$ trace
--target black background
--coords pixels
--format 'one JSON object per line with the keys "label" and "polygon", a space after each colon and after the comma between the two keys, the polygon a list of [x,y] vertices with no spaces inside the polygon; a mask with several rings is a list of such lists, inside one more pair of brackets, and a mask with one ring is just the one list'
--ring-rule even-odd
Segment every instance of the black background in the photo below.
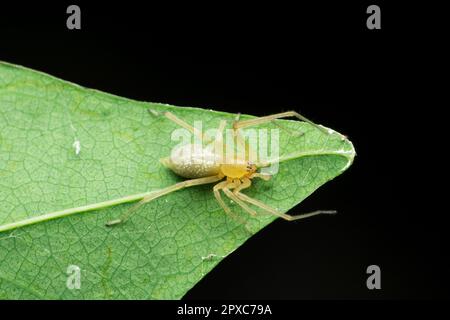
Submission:
{"label": "black background", "polygon": [[[133,99],[259,115],[295,109],[312,119],[349,136],[357,151],[355,162],[347,172],[327,184],[290,213],[298,213],[323,208],[337,208],[338,216],[309,219],[291,223],[279,219],[257,234],[220,264],[186,295],[187,299],[246,299],[437,298],[449,297],[446,276],[448,268],[444,238],[443,212],[421,207],[419,203],[427,187],[417,181],[424,172],[419,166],[425,160],[410,150],[423,146],[424,135],[412,119],[418,117],[414,110],[425,90],[421,73],[429,70],[424,64],[433,53],[428,44],[431,40],[420,24],[415,24],[407,6],[397,6],[378,1],[368,3],[336,4],[322,2],[312,5],[220,3],[147,5],[130,2],[96,4],[77,1],[81,8],[82,30],[66,29],[66,7],[72,3],[2,5],[0,9],[0,60],[23,65],[75,83]],[[382,8],[382,30],[366,29],[366,7],[374,3]],[[379,265],[382,273],[382,290],[368,290],[366,268],[373,264]]]}

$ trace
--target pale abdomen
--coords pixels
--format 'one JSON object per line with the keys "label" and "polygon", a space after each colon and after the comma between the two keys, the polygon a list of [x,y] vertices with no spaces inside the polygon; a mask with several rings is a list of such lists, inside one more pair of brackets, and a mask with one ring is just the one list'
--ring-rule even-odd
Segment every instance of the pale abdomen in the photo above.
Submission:
{"label": "pale abdomen", "polygon": [[161,161],[165,166],[169,168],[178,175],[185,178],[198,178],[216,175],[220,173],[220,158],[209,149],[203,149],[200,145],[188,144],[187,145],[175,147],[172,152],[170,157],[161,159]]}

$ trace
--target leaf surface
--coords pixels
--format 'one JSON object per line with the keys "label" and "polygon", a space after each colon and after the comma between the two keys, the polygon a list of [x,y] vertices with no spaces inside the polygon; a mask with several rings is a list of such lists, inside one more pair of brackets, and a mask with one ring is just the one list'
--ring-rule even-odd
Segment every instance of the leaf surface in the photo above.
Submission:
{"label": "leaf surface", "polygon": [[[236,115],[202,109],[134,101],[79,86],[30,69],[0,62],[0,204],[0,228],[31,218],[38,218],[51,212],[105,202],[163,188],[182,180],[160,164],[159,159],[168,156],[177,142],[171,141],[171,132],[178,127],[172,122],[149,115],[147,108],[159,111],[170,111],[190,124],[201,119],[206,129],[218,127],[221,120],[233,121]],[[121,204],[99,210],[71,215],[0,232],[0,299],[179,299],[223,258],[243,244],[251,235],[243,225],[231,219],[223,212],[214,199],[211,184],[181,190],[155,200],[140,208],[127,223],[113,228],[105,228],[105,222],[117,218],[132,204]],[[290,155],[290,159],[279,163],[279,172],[269,181],[257,181],[244,193],[282,211],[288,211],[326,182],[332,179],[349,167],[355,154],[352,144],[340,134],[331,130],[328,135],[306,123],[298,121],[276,120],[285,127],[303,132],[302,136],[292,135],[280,130],[281,155]],[[269,214],[250,217],[231,204],[239,216],[247,218],[247,227],[255,233],[274,220]],[[69,289],[70,266],[80,267],[80,289]],[[268,129],[279,127],[271,123],[259,126]]]}

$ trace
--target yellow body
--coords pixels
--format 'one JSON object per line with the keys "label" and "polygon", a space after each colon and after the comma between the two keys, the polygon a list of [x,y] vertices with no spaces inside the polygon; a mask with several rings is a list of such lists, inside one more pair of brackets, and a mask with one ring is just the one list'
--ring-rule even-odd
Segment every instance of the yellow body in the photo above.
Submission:
{"label": "yellow body", "polygon": [[248,177],[256,171],[256,166],[251,164],[247,162],[240,162],[242,163],[230,164],[223,164],[220,166],[220,170],[223,175],[229,178],[234,179],[241,179],[245,177]]}

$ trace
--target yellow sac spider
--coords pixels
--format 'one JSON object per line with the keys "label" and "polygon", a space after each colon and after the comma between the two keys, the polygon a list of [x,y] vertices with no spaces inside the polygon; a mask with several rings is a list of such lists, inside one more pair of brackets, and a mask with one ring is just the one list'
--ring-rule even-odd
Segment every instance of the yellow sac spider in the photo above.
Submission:
{"label": "yellow sac spider", "polygon": [[[178,175],[188,179],[152,193],[146,196],[125,213],[121,218],[110,221],[105,225],[111,226],[123,223],[135,211],[142,205],[162,196],[184,188],[218,182],[213,188],[214,196],[221,207],[226,213],[235,218],[231,210],[223,200],[220,191],[232,200],[245,211],[254,216],[258,213],[247,204],[257,206],[265,212],[278,216],[289,221],[310,217],[319,214],[334,214],[335,210],[320,210],[309,213],[297,215],[290,215],[279,211],[258,200],[245,195],[241,191],[251,186],[253,177],[267,180],[271,178],[270,174],[257,172],[258,165],[245,159],[237,159],[232,163],[226,163],[218,161],[214,150],[203,148],[194,148],[194,144],[187,144],[176,150],[171,151],[179,152],[178,161],[172,161],[171,157],[160,159],[164,165]],[[266,123],[279,118],[295,117],[311,124],[321,131],[326,131],[295,111],[290,111],[248,120],[239,120],[239,116],[233,123],[233,132],[239,144],[246,145],[239,129]],[[152,110],[148,111],[157,116],[164,116],[178,125],[188,130],[195,135],[203,139],[203,135],[198,130],[169,112],[159,113]],[[217,137],[221,138],[227,122],[222,120],[218,130]],[[198,154],[184,151],[197,149]]]}

